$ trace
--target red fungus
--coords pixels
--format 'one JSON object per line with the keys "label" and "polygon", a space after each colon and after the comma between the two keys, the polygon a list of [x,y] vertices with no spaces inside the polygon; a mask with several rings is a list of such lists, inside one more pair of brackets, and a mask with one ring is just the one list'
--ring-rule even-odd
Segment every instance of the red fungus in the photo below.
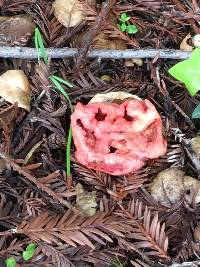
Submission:
{"label": "red fungus", "polygon": [[89,168],[115,175],[123,175],[128,174],[140,169],[144,165],[146,160],[156,158],[165,154],[167,148],[167,144],[162,135],[162,122],[160,116],[152,103],[148,100],[142,100],[135,99],[131,100],[128,100],[121,104],[111,103],[90,103],[86,105],[79,103],[76,106],[71,118],[72,120],[72,127],[73,137],[76,148],[75,156],[78,161]]}

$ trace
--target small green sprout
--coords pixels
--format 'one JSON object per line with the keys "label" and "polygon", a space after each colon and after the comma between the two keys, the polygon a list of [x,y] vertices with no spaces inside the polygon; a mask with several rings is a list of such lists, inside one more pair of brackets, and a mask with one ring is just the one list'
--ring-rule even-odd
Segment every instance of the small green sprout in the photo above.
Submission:
{"label": "small green sprout", "polygon": [[116,258],[113,262],[113,267],[123,267],[123,265],[120,261],[118,257],[116,257]]}
{"label": "small green sprout", "polygon": [[[68,86],[73,87],[73,85],[69,82],[58,77],[54,75],[53,75],[49,77],[49,78],[55,86],[56,89],[63,94],[68,101],[70,106],[71,112],[73,112],[73,108],[72,104],[68,95],[65,91],[61,84],[62,83]],[[72,137],[72,133],[71,126],[68,133],[67,143],[66,154],[66,170],[67,176],[68,178],[71,174],[71,164],[70,155],[71,147]]]}
{"label": "small green sprout", "polygon": [[32,243],[30,244],[29,244],[23,252],[22,255],[24,261],[26,261],[30,260],[33,256],[35,252],[36,248],[36,244]]}
{"label": "small green sprout", "polygon": [[6,259],[6,267],[16,267],[17,264],[15,258],[14,257],[10,257]]}
{"label": "small green sprout", "polygon": [[135,34],[137,31],[138,33],[138,31],[137,27],[133,24],[129,24],[131,23],[129,21],[131,17],[126,14],[127,13],[122,13],[119,20],[120,22],[119,27],[122,32],[125,32],[129,34]]}
{"label": "small green sprout", "polygon": [[51,75],[50,77],[51,77],[58,81],[59,82],[64,84],[71,88],[75,87],[74,86],[72,83],[59,77],[55,75]]}
{"label": "small green sprout", "polygon": [[66,169],[67,169],[66,171],[67,177],[70,177],[71,173],[71,162],[70,155],[72,139],[72,128],[70,127],[68,134],[67,142],[66,155]]}
{"label": "small green sprout", "polygon": [[49,78],[55,86],[56,90],[57,90],[67,99],[70,106],[71,111],[73,111],[73,107],[70,99],[68,95],[62,86],[61,83],[66,84],[64,85],[68,84],[68,81],[66,81],[54,75],[51,75]]}
{"label": "small green sprout", "polygon": [[43,59],[46,64],[48,64],[48,57],[44,44],[42,36],[40,32],[39,28],[36,27],[35,30],[35,34],[34,38],[35,42],[35,46],[38,52],[38,61],[40,61],[40,58],[44,58]]}
{"label": "small green sprout", "polygon": [[[35,252],[36,248],[36,244],[32,243],[30,243],[22,253],[22,257],[24,261],[26,261],[30,260],[33,256]],[[7,258],[5,262],[6,262],[6,267],[16,267],[17,265],[16,259],[12,256],[11,256]]]}
{"label": "small green sprout", "polygon": [[[54,85],[54,89],[60,92],[67,100],[69,104],[72,113],[73,109],[73,107],[70,99],[67,93],[63,87],[62,84],[63,84],[71,88],[74,86],[73,84],[68,81],[61,78],[55,75],[51,75],[49,78],[53,84]],[[44,45],[42,36],[38,27],[35,30],[35,46],[38,52],[38,62],[42,58],[47,65],[48,63],[48,57],[45,46]],[[72,137],[72,133],[71,126],[68,133],[67,141],[66,156],[66,170],[67,176],[68,178],[71,174],[71,165],[70,156]]]}

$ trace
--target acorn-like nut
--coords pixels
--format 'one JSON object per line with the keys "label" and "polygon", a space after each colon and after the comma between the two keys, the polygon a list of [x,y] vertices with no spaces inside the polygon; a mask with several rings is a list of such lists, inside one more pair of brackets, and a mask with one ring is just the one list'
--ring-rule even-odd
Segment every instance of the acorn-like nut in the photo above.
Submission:
{"label": "acorn-like nut", "polygon": [[0,95],[3,99],[12,104],[17,103],[19,108],[20,107],[28,111],[30,111],[30,92],[31,94],[29,81],[25,74],[22,70],[8,70],[0,76]]}
{"label": "acorn-like nut", "polygon": [[191,139],[191,146],[193,151],[194,151],[197,156],[200,156],[200,136],[196,136],[195,138]]}

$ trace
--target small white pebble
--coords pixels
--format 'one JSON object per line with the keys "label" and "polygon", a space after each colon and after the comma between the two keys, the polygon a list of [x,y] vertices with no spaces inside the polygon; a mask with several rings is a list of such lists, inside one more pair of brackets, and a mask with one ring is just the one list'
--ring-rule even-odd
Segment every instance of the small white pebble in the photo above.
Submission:
{"label": "small white pebble", "polygon": [[194,46],[194,47],[199,48],[200,48],[200,34],[198,34],[194,36],[193,35],[192,42]]}

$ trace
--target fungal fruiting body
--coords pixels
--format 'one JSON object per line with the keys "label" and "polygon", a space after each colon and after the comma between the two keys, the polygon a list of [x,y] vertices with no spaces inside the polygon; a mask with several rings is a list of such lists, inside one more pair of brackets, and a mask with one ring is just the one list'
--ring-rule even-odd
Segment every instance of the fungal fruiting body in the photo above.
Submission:
{"label": "fungal fruiting body", "polygon": [[142,100],[136,97],[135,99],[127,100],[120,104],[114,103],[101,102],[91,103],[84,105],[78,102],[71,117],[73,138],[76,149],[75,155],[78,162],[86,166],[86,167],[114,175],[123,175],[131,173],[138,170],[143,167],[147,159],[153,159],[166,154],[167,144],[162,135],[162,122],[160,116],[152,103],[148,99]]}

